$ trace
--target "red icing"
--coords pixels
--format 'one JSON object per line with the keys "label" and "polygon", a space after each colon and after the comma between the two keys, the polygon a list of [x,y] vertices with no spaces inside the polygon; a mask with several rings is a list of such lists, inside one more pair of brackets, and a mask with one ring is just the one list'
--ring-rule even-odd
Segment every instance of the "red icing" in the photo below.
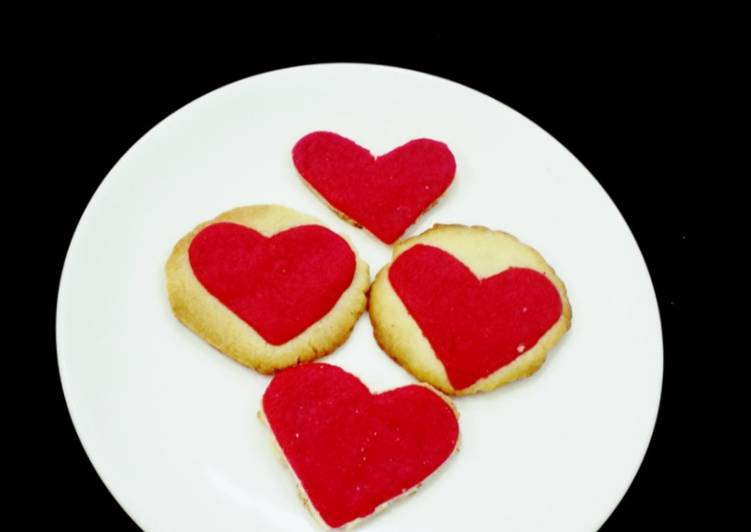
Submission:
{"label": "red icing", "polygon": [[374,395],[354,376],[335,366],[324,364],[306,364],[283,371],[274,377],[263,397],[263,410],[279,445],[313,505],[326,523],[333,528],[370,514],[380,505],[417,485],[439,467],[454,451],[458,438],[458,424],[455,414],[443,399],[423,386],[411,385]]}
{"label": "red icing", "polygon": [[464,389],[509,363],[534,346],[543,334],[557,322],[562,312],[562,301],[557,289],[543,274],[531,269],[512,267],[490,277],[479,279],[461,262],[443,250],[428,245],[415,245],[400,255],[390,267],[389,281],[431,345],[438,359],[443,363],[452,386],[458,390]]}
{"label": "red icing", "polygon": [[456,168],[455,160],[450,150],[444,143],[428,139],[413,140],[377,158],[351,140],[331,132],[313,132],[298,141],[293,150],[293,161],[303,178],[335,208],[366,228],[385,243],[393,243],[427,209],[440,197],[453,180]]}
{"label": "red icing", "polygon": [[341,295],[351,284],[355,271],[356,260],[353,252],[344,239],[324,227],[316,225],[300,226],[280,232],[269,238],[243,225],[223,222],[206,226],[192,240],[189,249],[190,264],[196,277],[208,291],[273,345],[283,344],[298,335],[329,312]]}

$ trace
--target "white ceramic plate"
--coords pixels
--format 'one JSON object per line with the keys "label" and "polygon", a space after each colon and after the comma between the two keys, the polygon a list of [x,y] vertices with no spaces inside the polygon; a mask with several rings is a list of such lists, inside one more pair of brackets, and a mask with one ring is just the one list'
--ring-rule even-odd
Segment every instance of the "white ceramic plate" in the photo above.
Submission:
{"label": "white ceramic plate", "polygon": [[[316,530],[316,525],[297,497],[291,476],[275,458],[270,441],[255,413],[269,380],[214,350],[174,319],[167,302],[163,265],[175,242],[197,224],[235,206],[277,202],[316,216],[334,230],[348,234],[374,273],[390,259],[390,248],[338,218],[302,184],[291,162],[290,149],[302,135],[319,128],[338,132],[381,154],[415,137],[445,140],[457,158],[458,176],[444,198],[407,234],[419,233],[437,222],[479,224],[511,232],[540,250],[567,285],[573,310],[573,327],[535,376],[491,393],[455,400],[461,415],[462,451],[417,493],[363,524],[363,530],[433,530],[594,531],[605,521],[629,486],[648,446],[658,407],[662,377],[662,338],[656,300],[644,261],[624,220],[596,180],[570,152],[529,120],[499,102],[453,82],[402,69],[367,65],[334,64],[293,68],[251,77],[214,91],[174,113],[141,138],[110,171],[83,215],[70,247],[60,285],[57,330],[60,373],[71,417],[91,461],[117,500],[141,527],[150,531]],[[325,360],[355,373],[375,391],[412,383],[412,378],[377,348],[367,316],[362,317],[347,344]]]}

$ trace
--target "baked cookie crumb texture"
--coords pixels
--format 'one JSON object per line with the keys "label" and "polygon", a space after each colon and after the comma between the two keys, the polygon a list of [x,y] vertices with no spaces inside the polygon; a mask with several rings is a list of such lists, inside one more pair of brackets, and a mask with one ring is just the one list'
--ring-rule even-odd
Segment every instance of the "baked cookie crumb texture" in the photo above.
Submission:
{"label": "baked cookie crumb texture", "polygon": [[346,340],[365,305],[369,277],[367,265],[359,259],[350,243],[344,238],[319,224],[314,218],[280,206],[264,205],[238,208],[224,213],[211,221],[200,225],[178,242],[166,264],[167,289],[173,311],[178,319],[213,346],[245,365],[267,373],[328,354]]}
{"label": "baked cookie crumb texture", "polygon": [[457,449],[459,438],[457,414],[448,400],[424,385],[411,385],[373,395],[360,380],[336,366],[316,363],[291,368],[276,375],[267,388],[262,401],[262,413],[285,460],[294,474],[308,507],[315,516],[331,529],[351,525],[383,508],[395,498],[410,493],[442,465]]}
{"label": "baked cookie crumb texture", "polygon": [[543,363],[548,352],[570,327],[571,310],[564,284],[538,252],[506,233],[485,228],[454,225],[438,225],[424,233],[397,244],[392,262],[380,271],[371,289],[369,309],[376,339],[385,352],[418,378],[449,394],[464,395],[492,389],[535,372]]}

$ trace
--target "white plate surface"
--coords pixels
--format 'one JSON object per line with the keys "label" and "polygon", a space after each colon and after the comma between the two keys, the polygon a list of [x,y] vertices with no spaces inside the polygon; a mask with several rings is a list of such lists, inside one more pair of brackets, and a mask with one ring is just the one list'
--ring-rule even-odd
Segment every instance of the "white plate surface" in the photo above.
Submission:
{"label": "white plate surface", "polygon": [[[390,259],[390,248],[339,219],[303,185],[291,162],[290,149],[303,134],[322,129],[339,132],[379,154],[416,137],[445,140],[457,157],[457,178],[444,198],[407,233],[416,234],[439,222],[483,225],[511,232],[538,249],[567,284],[573,310],[573,327],[535,376],[491,393],[455,400],[461,414],[462,450],[417,493],[363,524],[362,530],[425,530],[594,531],[605,521],[628,487],[645,453],[657,415],[662,379],[662,339],[657,304],[647,269],[633,236],[611,200],[584,166],[549,134],[507,106],[464,86],[413,71],[369,65],[336,64],[299,67],[251,77],[207,94],[168,117],[137,142],[108,174],[83,215],[70,247],[61,281],[57,321],[58,358],[65,395],[76,429],[93,464],[117,500],[141,527],[150,531],[316,530],[316,525],[298,499],[291,477],[276,459],[267,434],[255,415],[268,380],[215,351],[174,319],[167,302],[163,265],[175,242],[197,224],[240,204],[279,203],[313,215],[334,230],[348,234],[374,273]],[[413,379],[377,348],[367,316],[362,316],[347,344],[325,360],[355,373],[375,391],[411,383]]]}

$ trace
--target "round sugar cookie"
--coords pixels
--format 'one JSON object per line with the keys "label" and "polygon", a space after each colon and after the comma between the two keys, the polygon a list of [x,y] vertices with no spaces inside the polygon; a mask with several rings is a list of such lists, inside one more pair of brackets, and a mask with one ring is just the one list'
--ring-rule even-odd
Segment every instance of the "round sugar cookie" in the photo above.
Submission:
{"label": "round sugar cookie", "polygon": [[198,226],[176,244],[165,266],[169,300],[175,316],[190,329],[216,348],[241,363],[265,374],[329,354],[345,341],[365,307],[369,278],[368,265],[361,260],[348,240],[323,226],[314,218],[281,206],[261,205],[236,208]]}
{"label": "round sugar cookie", "polygon": [[538,252],[507,233],[476,226],[437,225],[418,236],[404,240],[395,246],[392,260],[377,275],[370,292],[369,312],[376,340],[385,352],[416,377],[449,394],[463,395],[492,390],[502,385],[534,373],[545,360],[547,353],[570,327],[571,309],[564,284]]}

